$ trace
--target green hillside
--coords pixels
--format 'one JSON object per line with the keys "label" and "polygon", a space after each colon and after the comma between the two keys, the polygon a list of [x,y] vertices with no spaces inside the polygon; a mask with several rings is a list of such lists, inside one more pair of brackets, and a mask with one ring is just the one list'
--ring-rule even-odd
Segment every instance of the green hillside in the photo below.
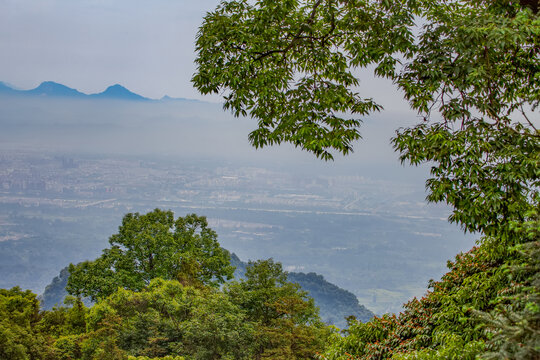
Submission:
{"label": "green hillside", "polygon": [[[312,273],[306,274],[302,273],[288,272],[287,275],[288,281],[299,284],[315,301],[315,305],[319,307],[321,319],[326,323],[335,325],[340,328],[344,328],[347,326],[346,317],[353,316],[360,321],[365,322],[372,318],[374,314],[363,306],[358,303],[358,300],[354,294],[335,285],[326,281],[323,276]],[[67,281],[69,276],[68,268],[66,266],[52,281],[45,289],[44,293],[40,297],[41,305],[43,309],[48,310],[52,309],[55,305],[62,305],[65,298],[68,294],[66,290]],[[243,278],[248,264],[242,261],[233,253],[231,256],[231,264],[236,267],[235,276],[238,278]],[[85,304],[90,305],[91,301],[86,299]]]}

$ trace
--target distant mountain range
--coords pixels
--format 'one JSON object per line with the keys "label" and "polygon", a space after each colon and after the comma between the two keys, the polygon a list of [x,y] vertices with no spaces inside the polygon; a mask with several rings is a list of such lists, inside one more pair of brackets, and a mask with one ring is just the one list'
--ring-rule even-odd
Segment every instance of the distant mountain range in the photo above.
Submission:
{"label": "distant mountain range", "polygon": [[190,99],[178,98],[173,98],[166,96],[158,100],[147,98],[132,92],[121,85],[117,84],[110,86],[103,92],[94,94],[86,94],[62,84],[51,81],[42,82],[38,87],[28,90],[22,90],[16,89],[5,83],[0,81],[0,95],[8,95],[30,97],[52,97],[69,98],[92,99],[127,100],[128,101],[173,101],[178,100],[185,101]]}

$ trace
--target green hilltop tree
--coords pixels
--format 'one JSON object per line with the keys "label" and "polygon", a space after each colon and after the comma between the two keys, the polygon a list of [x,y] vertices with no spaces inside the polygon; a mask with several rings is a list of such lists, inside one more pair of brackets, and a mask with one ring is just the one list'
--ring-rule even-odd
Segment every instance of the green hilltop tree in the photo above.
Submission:
{"label": "green hilltop tree", "polygon": [[313,299],[308,297],[307,292],[301,290],[299,285],[287,281],[287,273],[283,271],[281,263],[268,259],[249,263],[246,270],[245,279],[228,283],[224,289],[232,300],[236,304],[247,314],[246,318],[255,325],[252,359],[279,359],[288,360],[313,359],[316,353],[322,351],[330,330],[321,321],[318,314],[319,310],[315,305]]}
{"label": "green hilltop tree", "polygon": [[157,209],[146,214],[129,213],[124,216],[118,232],[109,238],[110,248],[105,249],[100,257],[92,261],[86,261],[76,265],[70,264],[69,269],[70,274],[66,289],[71,295],[89,297],[93,300],[107,297],[119,288],[134,290],[142,290],[155,278],[180,280],[185,283],[217,286],[233,276],[234,269],[230,264],[230,254],[219,246],[216,233],[208,227],[206,218],[192,214],[174,219],[174,212]]}

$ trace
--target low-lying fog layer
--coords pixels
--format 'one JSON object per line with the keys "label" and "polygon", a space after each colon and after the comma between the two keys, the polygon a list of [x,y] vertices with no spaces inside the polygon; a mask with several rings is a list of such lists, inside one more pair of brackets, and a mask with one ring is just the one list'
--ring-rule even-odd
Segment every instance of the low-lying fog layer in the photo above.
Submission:
{"label": "low-lying fog layer", "polygon": [[[18,163],[12,159],[14,153],[28,151],[54,154],[45,158],[52,165],[56,156],[80,159],[78,169],[64,169],[67,175],[51,176],[45,192],[26,193],[22,190],[4,185],[0,197],[4,211],[18,217],[18,228],[9,217],[0,226],[0,253],[9,257],[10,266],[0,266],[4,286],[21,285],[40,289],[68,263],[95,257],[119,224],[122,214],[128,211],[144,211],[157,207],[171,208],[180,216],[189,211],[208,216],[224,247],[238,254],[243,260],[273,257],[291,270],[320,273],[333,282],[354,292],[363,304],[376,312],[399,311],[399,306],[410,297],[422,295],[428,279],[440,277],[445,267],[445,260],[472,246],[474,237],[463,235],[456,226],[447,224],[444,219],[450,211],[442,206],[424,207],[424,184],[429,168],[402,166],[389,143],[397,128],[417,120],[413,114],[385,114],[366,119],[361,130],[364,139],[355,144],[355,153],[347,157],[336,156],[335,162],[324,162],[289,145],[256,150],[248,144],[248,133],[257,126],[255,120],[234,118],[217,104],[185,100],[145,102],[51,98],[25,98],[0,96],[0,154],[11,167]],[[151,166],[129,160],[116,162],[130,167],[117,175],[100,159],[127,156],[133,159],[166,159]],[[23,170],[39,178],[39,162]],[[77,172],[96,175],[96,182],[86,176],[77,186]],[[192,166],[184,173],[182,166],[188,159],[190,164],[205,163],[200,169]],[[124,178],[141,187],[124,189]],[[73,202],[73,210],[64,202],[55,199],[56,195]],[[9,177],[8,172],[22,169],[0,169],[0,175]],[[20,251],[32,248],[31,255],[19,256]],[[21,273],[39,271],[41,278]],[[61,246],[62,256],[51,253]],[[70,234],[56,234],[62,228]],[[54,188],[67,190],[56,194]],[[26,233],[31,223],[33,233]]]}

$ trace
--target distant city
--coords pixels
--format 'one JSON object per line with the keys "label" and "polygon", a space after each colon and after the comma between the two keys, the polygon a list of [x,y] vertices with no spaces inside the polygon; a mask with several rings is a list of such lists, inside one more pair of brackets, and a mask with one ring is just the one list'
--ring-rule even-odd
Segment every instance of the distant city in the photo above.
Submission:
{"label": "distant city", "polygon": [[289,271],[319,273],[331,282],[354,293],[362,304],[377,313],[400,311],[401,305],[413,296],[423,296],[429,279],[441,276],[445,271],[444,263],[460,251],[471,249],[475,236],[464,235],[458,227],[447,222],[449,211],[444,205],[426,204],[424,186],[427,170],[401,166],[388,143],[396,128],[403,125],[399,117],[366,119],[361,130],[364,139],[355,146],[355,154],[328,164],[288,146],[255,151],[245,139],[254,125],[250,119],[232,117],[221,109],[221,105],[183,99],[150,101],[118,85],[110,87],[99,96],[89,96],[58,83],[46,82],[34,89],[18,91],[0,83],[0,284],[2,288],[18,285],[39,292],[68,264],[95,258],[107,244],[108,237],[116,232],[124,214],[131,212],[146,212],[155,208],[172,209],[178,217],[190,213],[207,216],[223,247],[238,255],[241,260],[275,258]]}
{"label": "distant city", "polygon": [[[421,294],[429,278],[441,274],[444,250],[467,243],[456,229],[446,223],[446,208],[426,205],[410,187],[358,176],[330,175],[307,177],[282,169],[196,161],[110,157],[70,156],[20,151],[4,151],[0,156],[0,206],[4,215],[0,216],[0,248],[3,259],[1,287],[20,285],[39,292],[61,268],[68,264],[95,257],[106,244],[107,238],[115,232],[123,214],[136,211],[143,212],[157,207],[174,210],[179,217],[192,212],[209,217],[210,224],[218,233],[221,244],[244,260],[273,257],[289,271],[314,271],[324,275],[329,280],[355,293],[363,304],[378,312],[399,310],[399,306],[411,296]],[[24,252],[24,259],[16,252],[9,254],[14,245],[33,248],[34,255]],[[26,277],[13,271],[20,271],[25,262],[29,266]],[[46,259],[41,257],[55,251],[61,253]],[[38,276],[34,275],[35,266],[40,267]],[[8,262],[16,266],[7,268]]]}

